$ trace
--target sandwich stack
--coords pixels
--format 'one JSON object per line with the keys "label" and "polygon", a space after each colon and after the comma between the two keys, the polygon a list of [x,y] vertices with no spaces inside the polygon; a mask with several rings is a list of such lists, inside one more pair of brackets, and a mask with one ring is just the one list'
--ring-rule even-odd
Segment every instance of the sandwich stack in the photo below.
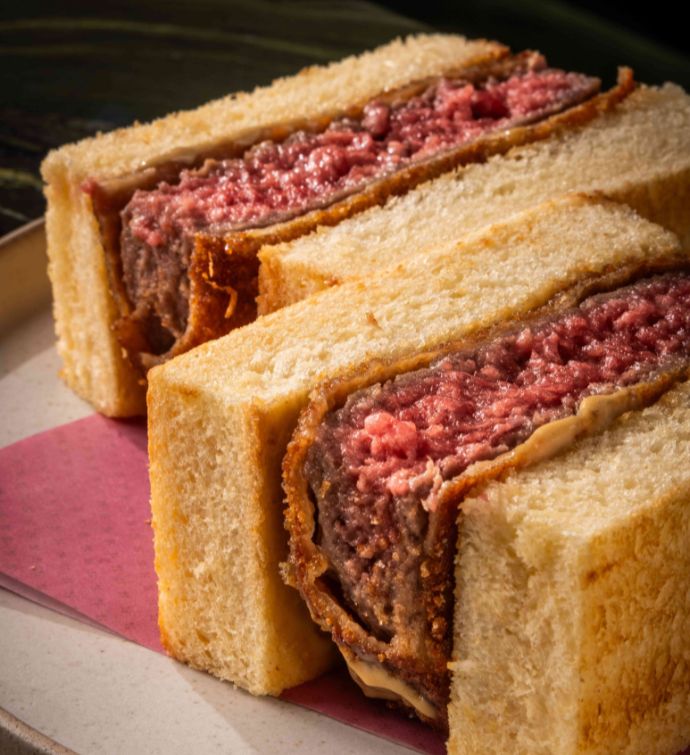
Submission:
{"label": "sandwich stack", "polygon": [[46,159],[48,243],[59,347],[67,383],[102,412],[116,417],[142,413],[148,384],[149,448],[161,636],[171,655],[258,694],[274,694],[321,674],[341,655],[363,691],[392,701],[449,734],[449,752],[674,753],[690,742],[690,455],[688,371],[690,320],[690,98],[676,86],[638,87],[626,68],[608,93],[591,77],[549,68],[539,53],[512,54],[501,44],[441,35],[423,35],[185,113],[64,147]]}

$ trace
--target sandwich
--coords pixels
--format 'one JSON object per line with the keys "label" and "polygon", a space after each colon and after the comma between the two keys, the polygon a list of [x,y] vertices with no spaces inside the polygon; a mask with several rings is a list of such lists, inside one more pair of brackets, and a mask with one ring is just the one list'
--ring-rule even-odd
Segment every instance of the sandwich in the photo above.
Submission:
{"label": "sandwich", "polygon": [[[368,613],[338,580],[338,556],[324,548],[325,513],[314,522],[316,498],[339,484],[318,479],[309,493],[302,459],[308,457],[316,419],[347,401],[348,388],[405,384],[398,374],[428,370],[448,359],[448,343],[459,345],[468,368],[470,349],[491,351],[487,338],[516,339],[529,324],[537,334],[563,316],[578,321],[577,307],[615,307],[619,289],[636,300],[653,286],[685,285],[688,257],[674,235],[609,201],[573,196],[554,200],[496,224],[448,249],[408,260],[365,282],[349,280],[150,370],[148,398],[151,488],[161,635],[168,651],[176,658],[235,683],[255,694],[272,694],[313,677],[333,663],[336,644],[367,691],[406,699],[424,718],[450,728],[450,744],[458,751],[497,751],[492,746],[527,721],[523,737],[568,734],[554,752],[607,751],[637,726],[631,752],[644,752],[636,743],[658,739],[658,752],[688,741],[688,646],[690,607],[687,600],[690,475],[686,435],[673,433],[687,412],[687,391],[671,387],[685,376],[687,354],[625,373],[623,389],[606,390],[597,383],[590,398],[565,401],[575,418],[544,410],[531,443],[520,426],[508,430],[520,443],[496,456],[479,451],[474,466],[445,481],[425,465],[395,478],[404,495],[418,484],[428,506],[417,518],[439,512],[435,559],[411,565],[429,583],[429,597],[420,601],[423,620],[410,630],[419,646],[429,649],[417,668],[359,637],[374,632],[373,643],[390,641],[389,629],[375,627],[377,608]],[[612,473],[587,444],[630,468],[630,476],[611,481],[617,496],[599,511],[581,504],[563,481],[551,519],[546,498],[504,497],[502,491],[533,474],[535,491],[559,475],[548,466],[563,464],[568,480],[579,463],[591,466],[590,480]],[[628,455],[616,456],[617,437],[638,439],[640,423],[657,434],[637,443],[649,452],[650,465],[665,450],[672,455],[660,478],[632,493],[636,471]],[[602,699],[590,660],[617,671],[608,684],[619,691]],[[621,636],[617,615],[606,616],[605,596],[642,609],[625,612],[626,634]],[[281,467],[285,463],[291,552],[283,520]],[[455,533],[460,541],[455,606],[451,599]],[[459,525],[445,501],[463,495]],[[649,544],[658,532],[666,533],[658,556],[649,556]],[[509,731],[493,714],[513,710]],[[669,579],[660,586],[654,571],[660,563]],[[547,428],[562,427],[558,442],[549,441]],[[665,390],[671,398],[642,410]],[[607,563],[607,538],[619,548]],[[361,542],[363,559],[378,544]],[[369,430],[384,427],[389,419],[379,416]],[[634,657],[635,670],[614,665]],[[287,446],[306,408],[286,461]],[[281,575],[303,592],[307,606]],[[451,661],[452,676],[443,678],[445,661]],[[606,496],[597,488],[592,501]]]}
{"label": "sandwich", "polygon": [[690,245],[690,98],[679,86],[667,84],[659,88],[640,86],[616,107],[585,124],[555,131],[547,139],[518,147],[487,160],[463,166],[425,183],[409,195],[392,198],[381,206],[290,242],[265,246],[260,253],[259,284],[259,312],[263,315],[351,277],[372,275],[384,265],[392,265],[429,250],[450,249],[458,238],[565,192],[596,193],[631,206],[644,217],[675,232],[685,247]]}
{"label": "sandwich", "polygon": [[255,319],[259,247],[292,239],[370,208],[458,165],[487,160],[489,156],[595,119],[624,100],[634,87],[631,71],[622,70],[616,87],[600,95],[598,79],[549,68],[541,55],[530,52],[512,55],[501,44],[433,34],[394,42],[370,53],[275,82],[272,86],[212,103],[196,110],[73,144],[49,154],[43,166],[48,202],[47,231],[59,350],[64,362],[63,376],[74,389],[107,415],[124,416],[143,412],[147,371],[153,366]]}
{"label": "sandwich", "polygon": [[[457,523],[459,537],[456,561],[449,571],[455,582],[450,679],[449,722],[433,719],[437,726],[449,723],[449,753],[579,753],[583,752],[680,753],[690,742],[690,687],[686,662],[687,650],[690,513],[690,481],[686,467],[690,456],[690,385],[680,382],[650,408],[628,414],[566,448],[549,461],[532,459],[533,467],[482,482],[462,502]],[[352,674],[368,695],[401,702],[426,719],[435,707],[402,677],[382,669],[376,653],[367,660],[348,661]],[[332,630],[343,642],[342,625],[334,616]]]}
{"label": "sandwich", "polygon": [[422,718],[445,729],[450,677],[448,671],[453,639],[453,563],[457,538],[457,514],[467,493],[481,484],[560,453],[583,435],[600,432],[623,414],[650,405],[676,383],[687,378],[690,363],[690,267],[646,262],[577,283],[537,310],[426,353],[376,365],[317,388],[303,414],[285,460],[286,519],[290,537],[290,579],[304,597],[315,620],[334,637],[356,681],[412,708]]}

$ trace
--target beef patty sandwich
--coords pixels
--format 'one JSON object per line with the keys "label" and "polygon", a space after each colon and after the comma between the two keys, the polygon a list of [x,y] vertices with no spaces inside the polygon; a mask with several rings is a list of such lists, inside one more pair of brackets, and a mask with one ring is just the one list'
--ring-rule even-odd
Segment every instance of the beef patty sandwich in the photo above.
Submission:
{"label": "beef patty sandwich", "polygon": [[[174,193],[173,185],[203,182],[205,172],[219,176],[217,168],[203,167],[207,160],[231,162],[259,143],[280,145],[291,133],[321,131],[332,121],[347,116],[381,93],[381,69],[386,70],[386,93],[416,82],[505,59],[509,51],[500,44],[445,35],[420,35],[325,67],[315,67],[249,93],[228,96],[192,111],[177,113],[149,124],[137,125],[64,147],[49,154],[42,167],[48,202],[46,221],[51,278],[53,285],[59,350],[64,363],[63,375],[72,388],[106,414],[124,416],[143,412],[145,395],[140,354],[159,356],[168,351],[171,335],[175,341],[183,322],[202,340],[216,334],[216,324],[234,302],[235,321],[247,321],[246,305],[234,300],[256,273],[243,254],[234,252],[241,281],[231,292],[214,286],[214,272],[206,265],[194,266],[190,217],[182,220],[184,199],[178,190],[177,232],[165,232],[165,213],[156,232],[152,212],[144,219],[144,204],[150,212],[157,196]],[[130,207],[124,229],[121,213],[137,193],[157,189],[153,202],[140,196]],[[209,220],[213,202],[196,199],[188,204],[204,205]],[[130,349],[123,355],[123,343]]]}
{"label": "beef patty sandwich", "polygon": [[448,665],[452,648],[453,574],[458,510],[467,492],[479,483],[553,455],[583,434],[599,431],[623,413],[650,404],[690,370],[690,266],[672,270],[645,264],[575,286],[519,322],[498,326],[432,353],[376,366],[367,373],[319,388],[305,412],[285,461],[288,527],[291,535],[291,577],[309,605],[313,617],[336,639],[354,678],[368,690],[381,687],[383,696],[400,699],[424,719],[445,727],[449,689]]}
{"label": "beef patty sandwich", "polygon": [[[651,741],[663,752],[689,740],[688,721],[688,631],[690,442],[677,428],[689,414],[686,396],[638,410],[680,377],[685,367],[684,317],[687,256],[673,235],[615,204],[571,196],[508,219],[449,250],[386,270],[380,277],[343,284],[266,317],[151,370],[149,396],[150,468],[161,635],[171,655],[259,694],[273,694],[318,674],[333,661],[331,632],[367,691],[406,699],[427,718],[443,723],[448,692],[444,662],[451,659],[450,743],[458,751],[499,751],[518,730],[521,751],[602,752],[644,750]],[[315,393],[287,462],[293,551],[287,575],[302,588],[314,617],[329,630],[328,638],[318,632],[296,590],[282,583],[280,564],[289,558],[283,515],[280,467],[309,393],[330,379],[330,387]],[[456,500],[462,495],[455,608],[451,600]],[[328,434],[341,435],[347,449],[347,463],[332,465],[338,446]],[[645,345],[645,360],[630,362],[632,337]],[[515,499],[501,491],[516,489],[523,474],[533,481]],[[358,372],[381,388],[345,381]],[[638,469],[632,461],[635,443],[645,456]],[[420,385],[433,388],[431,401],[419,393]],[[411,663],[407,651],[414,645],[422,651]],[[534,462],[566,445],[551,461]],[[458,441],[445,432],[446,423],[459,432]],[[318,434],[321,452],[308,454]],[[420,580],[428,588],[415,603]],[[609,476],[612,496],[601,483]]]}
{"label": "beef patty sandwich", "polygon": [[[48,200],[47,231],[60,352],[65,362],[64,375],[72,387],[107,414],[124,415],[142,412],[146,371],[152,366],[255,319],[258,263],[256,255],[262,244],[284,241],[336,223],[457,166],[474,162],[596,119],[625,99],[634,87],[631,71],[621,70],[618,86],[600,95],[597,79],[548,67],[539,53],[512,54],[499,44],[434,34],[395,42],[365,55],[276,82],[267,88],[212,103],[200,109],[70,145],[50,154],[43,165]],[[385,88],[380,87],[382,68],[387,72]]]}

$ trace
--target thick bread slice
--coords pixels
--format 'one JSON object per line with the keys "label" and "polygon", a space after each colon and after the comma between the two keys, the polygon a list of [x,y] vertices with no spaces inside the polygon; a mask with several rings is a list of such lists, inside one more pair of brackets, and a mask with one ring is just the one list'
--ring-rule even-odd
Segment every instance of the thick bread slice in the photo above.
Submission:
{"label": "thick bread slice", "polygon": [[228,96],[191,111],[178,113],[147,124],[119,130],[51,151],[42,166],[48,202],[47,229],[50,274],[54,295],[54,312],[65,381],[104,414],[122,416],[143,413],[145,387],[132,367],[124,358],[111,330],[116,314],[108,285],[103,247],[90,199],[79,188],[85,179],[92,177],[100,181],[125,176],[167,160],[184,160],[205,152],[220,143],[252,142],[262,130],[340,114],[349,106],[406,83],[503,55],[507,50],[503,46],[482,40],[472,41],[453,35],[421,35],[402,40],[397,40],[374,51],[327,66],[310,68],[250,93]]}
{"label": "thick bread slice", "polygon": [[449,753],[503,753],[569,755],[581,754],[674,755],[690,744],[690,384],[672,390],[651,408],[625,416],[604,434],[586,439],[558,457],[488,486],[463,503],[457,571],[457,591]]}
{"label": "thick bread slice", "polygon": [[370,210],[331,228],[325,228],[292,242],[265,248],[260,253],[259,312],[267,313],[350,277],[368,275],[378,268],[399,262],[426,250],[449,249],[458,238],[564,192],[596,192],[633,206],[641,215],[673,230],[690,249],[690,97],[677,86],[667,85],[659,89],[641,87],[615,109],[580,128],[562,131],[541,142],[518,148],[480,164],[473,164],[433,180],[404,197],[392,199],[381,209]]}
{"label": "thick bread slice", "polygon": [[296,592],[281,583],[278,564],[286,557],[287,539],[282,522],[281,462],[299,412],[316,383],[377,359],[393,359],[412,351],[428,349],[536,307],[581,278],[628,265],[682,255],[675,236],[639,218],[630,208],[573,196],[548,203],[460,245],[449,253],[427,253],[366,283],[355,281],[330,289],[200,347],[150,372],[148,397],[151,489],[161,632],[167,649],[176,657],[258,693],[274,693],[318,674],[331,662],[330,643],[318,636]]}

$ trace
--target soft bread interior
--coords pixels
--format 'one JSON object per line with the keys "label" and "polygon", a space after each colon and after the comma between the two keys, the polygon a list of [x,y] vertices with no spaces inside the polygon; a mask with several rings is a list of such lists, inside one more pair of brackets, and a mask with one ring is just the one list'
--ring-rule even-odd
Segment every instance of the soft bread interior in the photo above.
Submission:
{"label": "soft bread interior", "polygon": [[141,385],[139,376],[125,358],[111,328],[118,314],[109,289],[106,265],[97,222],[91,211],[90,202],[75,183],[63,174],[53,178],[45,190],[47,199],[46,226],[49,276],[53,294],[53,310],[57,339],[57,349],[62,361],[61,377],[78,395],[92,403],[96,409],[109,416],[130,416],[144,413],[145,407],[145,387]]}
{"label": "soft bread interior", "polygon": [[259,312],[272,311],[350,277],[372,275],[376,270],[432,251],[450,250],[458,238],[565,192],[596,192],[633,206],[641,215],[676,232],[686,247],[690,245],[690,97],[677,86],[667,85],[659,89],[641,87],[614,110],[580,128],[559,132],[545,141],[514,149],[506,155],[491,158],[485,163],[469,165],[425,184],[413,193],[389,201],[382,209],[369,210],[332,228],[321,228],[315,233],[281,245],[265,247],[261,252]]}
{"label": "soft bread interior", "polygon": [[53,289],[58,350],[63,361],[62,375],[69,386],[103,413],[113,416],[139,415],[144,411],[145,383],[124,356],[111,328],[117,315],[108,286],[105,255],[91,203],[79,187],[87,177],[103,181],[134,173],[165,160],[190,160],[221,142],[250,141],[263,129],[294,122],[298,114],[301,121],[342,113],[348,106],[375,96],[383,89],[394,89],[408,82],[505,54],[506,47],[482,40],[471,41],[455,35],[420,35],[392,42],[373,51],[326,66],[309,68],[297,75],[277,80],[271,86],[217,100],[192,111],[174,114],[151,123],[114,131],[51,151],[42,166],[48,202],[46,221],[50,276]]}
{"label": "soft bread interior", "polygon": [[257,693],[273,693],[318,674],[331,662],[330,647],[315,630],[296,592],[281,583],[278,564],[286,557],[286,536],[282,528],[280,464],[299,412],[315,384],[377,358],[385,360],[438,345],[541,305],[582,277],[625,266],[682,255],[675,236],[639,218],[631,209],[578,196],[554,201],[490,229],[457,252],[432,254],[389,270],[366,284],[354,280],[268,316],[151,371],[148,401],[152,503],[159,596],[159,620],[166,647],[175,656]]}
{"label": "soft bread interior", "polygon": [[690,743],[690,427],[690,386],[685,384],[671,391],[651,408],[625,416],[603,434],[582,441],[562,455],[501,481],[489,484],[463,503],[457,564],[455,642],[450,713],[450,753],[627,753],[677,753]]}

